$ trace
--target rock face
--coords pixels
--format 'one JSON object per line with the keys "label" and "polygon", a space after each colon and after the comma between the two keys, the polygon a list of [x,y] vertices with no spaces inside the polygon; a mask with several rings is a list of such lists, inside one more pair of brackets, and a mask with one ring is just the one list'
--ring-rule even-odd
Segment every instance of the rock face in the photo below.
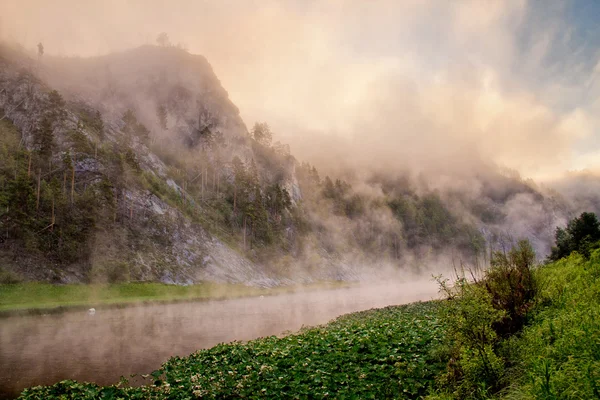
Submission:
{"label": "rock face", "polygon": [[[177,173],[177,159],[171,160],[155,152],[168,147],[172,154],[190,158],[198,157],[199,166],[219,159],[219,176],[226,180],[229,174],[229,162],[235,155],[246,161],[254,158],[245,124],[204,57],[192,55],[178,49],[145,46],[126,52],[88,59],[45,58],[37,64],[21,53],[0,47],[0,113],[18,129],[24,149],[36,151],[35,133],[52,107],[52,90],[57,90],[66,102],[57,108],[63,113],[60,123],[54,123],[52,131],[55,147],[50,163],[62,181],[61,163],[67,156],[72,161],[74,190],[78,193],[106,181],[115,200],[110,212],[105,205],[106,226],[96,225],[80,245],[90,249],[87,255],[70,264],[52,262],[41,253],[19,258],[14,253],[22,250],[16,243],[0,244],[0,258],[7,261],[4,267],[26,278],[64,282],[95,279],[95,275],[112,270],[130,280],[156,280],[168,283],[186,284],[203,280],[270,286],[280,282],[267,275],[262,267],[251,261],[224,241],[230,239],[215,226],[210,234],[211,223],[201,217],[211,209],[188,197],[180,179],[179,183],[170,177]],[[129,139],[124,134],[129,128],[122,117],[127,110],[132,110],[138,122],[147,132],[147,139],[134,135]],[[133,155],[137,176],[132,178],[119,166],[128,160],[123,142]],[[212,141],[219,140],[217,151],[199,153],[208,146],[207,131]],[[182,197],[186,207],[196,210],[192,219],[180,205]],[[167,121],[160,121],[159,109],[163,110]],[[63,192],[69,187],[65,171]],[[211,184],[216,188],[216,171]],[[156,195],[157,190],[164,194],[162,199]]]}
{"label": "rock face", "polygon": [[139,120],[149,127],[158,128],[157,107],[164,106],[168,114],[168,129],[184,134],[190,138],[207,127],[220,131],[230,138],[238,137],[246,135],[247,130],[237,108],[229,99],[227,93],[220,83],[206,59],[199,55],[192,55],[179,49],[169,47],[143,46],[129,51],[98,57],[82,59],[51,59],[44,61],[41,75],[55,88],[100,109],[106,122],[114,129],[118,127],[120,118],[124,109],[133,108]]}

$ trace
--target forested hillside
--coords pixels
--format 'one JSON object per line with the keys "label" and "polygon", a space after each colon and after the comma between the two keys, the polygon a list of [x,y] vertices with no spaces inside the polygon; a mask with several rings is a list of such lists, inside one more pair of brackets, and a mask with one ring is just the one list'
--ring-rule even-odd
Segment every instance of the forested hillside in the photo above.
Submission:
{"label": "forested hillside", "polygon": [[257,123],[248,129],[206,60],[173,47],[146,46],[121,53],[87,59],[39,57],[36,61],[17,48],[0,47],[0,274],[2,281],[37,280],[56,282],[155,281],[185,283],[207,280],[272,286],[284,282],[330,279],[352,280],[381,275],[427,272],[464,263],[482,265],[489,264],[491,251],[509,247],[516,237],[528,237],[542,256],[550,252],[551,228],[565,223],[580,207],[557,194],[495,167],[481,166],[476,175],[452,178],[452,184],[444,184],[440,177],[411,175],[410,171],[350,171],[333,176],[324,175],[315,167],[295,159],[288,146],[279,142],[267,123]]}

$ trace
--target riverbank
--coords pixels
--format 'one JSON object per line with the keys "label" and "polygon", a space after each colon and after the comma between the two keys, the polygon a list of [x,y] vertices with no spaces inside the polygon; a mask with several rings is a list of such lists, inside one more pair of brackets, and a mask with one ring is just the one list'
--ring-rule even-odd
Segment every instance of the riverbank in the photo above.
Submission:
{"label": "riverbank", "polygon": [[241,342],[272,336],[282,337],[307,327],[324,324],[343,314],[433,298],[437,297],[437,286],[432,280],[419,282],[389,283],[372,286],[362,285],[334,290],[305,290],[273,296],[256,296],[217,301],[190,301],[174,304],[160,304],[154,303],[107,310],[98,309],[94,316],[86,312],[67,312],[61,314],[6,318],[0,322],[0,390],[0,398],[14,399],[24,388],[42,385],[52,385],[64,380],[76,380],[80,382],[93,382],[100,385],[114,385],[123,376],[147,374],[160,368],[162,364],[174,356],[185,357],[201,349],[208,349],[220,343]]}
{"label": "riverbank", "polygon": [[307,291],[347,288],[357,286],[357,282],[340,282],[333,281],[299,285],[292,285],[269,288],[262,288],[237,284],[225,284],[208,282],[185,286],[146,282],[142,283],[100,284],[81,284],[55,285],[44,283],[29,283],[7,284],[0,285],[0,317],[48,314],[54,314],[91,308],[101,309],[108,308],[119,308],[137,305],[156,303],[161,304],[194,301],[221,300],[249,297],[269,296]]}
{"label": "riverbank", "polygon": [[[232,333],[237,341],[219,340],[216,346],[196,351],[186,356],[173,356],[147,377],[151,380],[146,386],[136,387],[81,383],[67,379],[53,386],[25,389],[20,399],[61,398],[93,399],[106,397],[127,399],[206,398],[391,398],[436,400],[461,399],[583,399],[600,398],[600,353],[598,349],[600,332],[600,250],[595,250],[588,259],[575,253],[554,263],[531,267],[515,264],[498,265],[486,273],[484,284],[471,285],[462,280],[451,288],[443,286],[453,301],[437,301],[385,308],[346,315],[328,324],[301,330],[289,335],[273,336],[253,331],[250,336],[260,338],[246,342],[239,339],[242,331]],[[296,319],[316,325],[318,321],[310,318],[328,302],[323,299],[309,299],[299,308],[298,298],[283,302],[277,297],[269,313],[259,313],[259,304],[233,304],[228,308],[237,315],[211,309],[192,315],[191,321],[201,320],[209,311],[222,318],[221,332],[228,334],[233,327],[265,326],[265,321],[281,317],[289,318],[285,325]],[[504,318],[506,310],[494,308],[492,294],[518,272],[524,274],[530,272],[535,293],[524,309],[527,314],[519,331],[500,336],[494,329],[500,322],[513,321]],[[332,310],[342,313],[350,307],[340,308],[348,300],[355,300],[363,288],[343,290],[348,297],[329,302]],[[523,262],[528,247],[522,243],[508,254],[516,263]],[[372,300],[382,295],[381,287],[370,291],[371,305],[378,306]],[[406,284],[394,291],[415,290],[416,284]],[[214,330],[215,319],[208,315],[209,330]],[[415,292],[410,296],[413,300],[426,297]],[[258,315],[264,315],[259,324],[255,319]]]}

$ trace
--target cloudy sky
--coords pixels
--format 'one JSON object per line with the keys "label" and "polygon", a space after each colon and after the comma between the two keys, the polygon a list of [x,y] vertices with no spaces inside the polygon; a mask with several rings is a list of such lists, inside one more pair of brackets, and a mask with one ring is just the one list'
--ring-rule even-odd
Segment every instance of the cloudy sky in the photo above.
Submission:
{"label": "cloudy sky", "polygon": [[443,165],[458,165],[471,155],[520,171],[525,176],[545,180],[568,170],[589,169],[600,172],[600,2],[593,0],[560,1],[548,0],[286,0],[87,0],[4,0],[0,2],[0,36],[32,48],[41,40],[49,54],[88,56],[155,42],[158,32],[167,31],[173,43],[183,43],[189,50],[206,56],[248,125],[258,120],[268,122],[281,140],[291,143],[293,152],[305,159],[321,161],[352,152],[353,163],[437,163]]}

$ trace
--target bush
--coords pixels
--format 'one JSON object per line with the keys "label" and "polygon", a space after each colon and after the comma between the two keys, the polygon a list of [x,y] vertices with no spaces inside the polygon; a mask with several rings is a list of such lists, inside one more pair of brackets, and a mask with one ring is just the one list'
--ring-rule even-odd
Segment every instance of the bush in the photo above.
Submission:
{"label": "bush", "polygon": [[470,283],[464,278],[460,278],[451,286],[445,281],[438,279],[442,292],[449,298],[442,310],[441,319],[448,325],[449,349],[451,356],[446,373],[438,380],[442,387],[453,392],[454,398],[464,399],[469,398],[483,398],[489,389],[495,389],[504,367],[502,359],[495,354],[494,349],[498,341],[498,336],[493,327],[505,317],[506,312],[495,307],[492,303],[492,296],[481,283]]}
{"label": "bush", "polygon": [[507,362],[500,352],[502,339],[506,338],[522,329],[529,311],[538,292],[533,273],[535,254],[531,245],[527,240],[522,240],[506,254],[498,252],[493,255],[491,265],[481,280],[470,282],[462,276],[451,285],[445,280],[438,279],[442,291],[448,298],[441,317],[448,326],[450,359],[446,374],[439,379],[442,389],[452,393],[452,397],[461,399],[485,398],[501,389],[503,384],[502,380]]}
{"label": "bush", "polygon": [[516,333],[522,328],[526,320],[527,313],[537,292],[537,287],[532,270],[535,263],[535,253],[529,241],[522,240],[507,253],[497,252],[492,256],[491,267],[485,274],[484,283],[487,290],[490,294],[494,308],[505,312],[505,316],[493,325],[496,333],[503,337]]}

